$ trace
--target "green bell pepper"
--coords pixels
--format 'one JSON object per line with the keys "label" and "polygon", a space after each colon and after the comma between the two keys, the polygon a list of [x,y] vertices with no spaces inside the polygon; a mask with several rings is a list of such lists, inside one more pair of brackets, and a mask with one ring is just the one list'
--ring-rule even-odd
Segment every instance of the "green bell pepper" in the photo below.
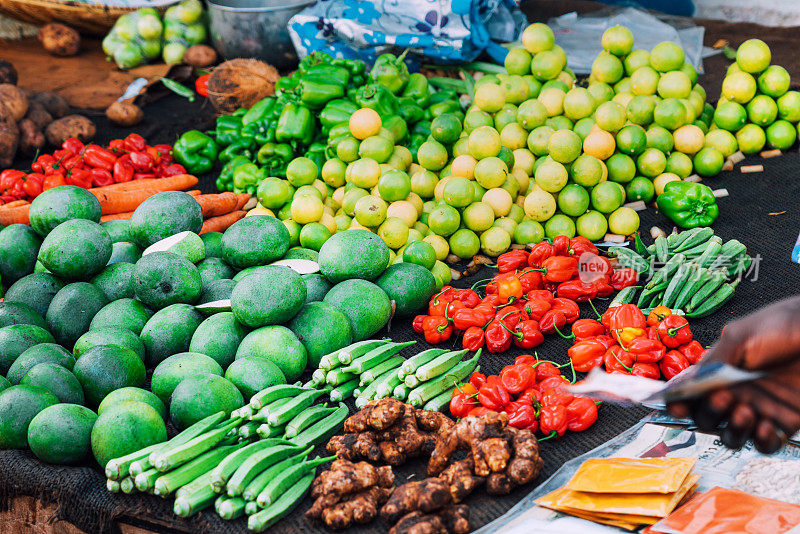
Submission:
{"label": "green bell pepper", "polygon": [[176,161],[185,167],[188,172],[192,174],[201,174],[210,171],[213,167],[218,155],[218,146],[212,138],[197,130],[190,130],[182,135],[176,142],[173,147],[173,155]]}
{"label": "green bell pepper", "polygon": [[382,118],[397,114],[399,105],[396,98],[386,87],[378,83],[370,83],[359,89],[356,95],[356,102],[359,106],[374,109]]}
{"label": "green bell pepper", "polygon": [[335,138],[342,136],[346,136],[350,135],[349,122],[348,118],[348,122],[344,122],[337,124],[330,129],[327,136],[329,140]]}
{"label": "green bell pepper", "polygon": [[415,73],[411,74],[404,90],[403,89],[402,97],[411,99],[413,101],[420,107],[424,107],[430,102],[430,92],[427,79],[422,73]]}
{"label": "green bell pepper", "polygon": [[426,138],[430,135],[431,131],[431,121],[418,121],[413,127],[411,131],[412,136],[420,135]]}
{"label": "green bell pepper", "polygon": [[417,134],[412,134],[408,143],[407,147],[413,155],[413,160],[418,163],[417,154],[419,147],[426,141],[427,137],[423,135]]}
{"label": "green bell pepper", "polygon": [[429,102],[431,105],[450,100],[458,101],[459,96],[458,96],[457,92],[451,89],[443,89],[433,93],[429,98]]}
{"label": "green bell pepper", "polygon": [[233,181],[234,191],[244,192],[250,186],[257,186],[262,176],[261,171],[257,165],[253,163],[246,163],[236,167],[233,173]]}
{"label": "green bell pepper", "polygon": [[327,159],[325,153],[326,149],[326,145],[322,143],[312,143],[309,147],[307,152],[304,155],[305,157],[310,159],[316,164],[318,169],[321,169]]}
{"label": "green bell pepper", "polygon": [[663,194],[658,196],[656,202],[659,210],[672,221],[682,228],[706,227],[711,225],[717,218],[719,211],[713,192],[707,185],[683,181],[673,181],[666,184]]}
{"label": "green bell pepper", "polygon": [[301,75],[305,75],[306,73],[311,67],[322,64],[331,64],[333,61],[333,57],[325,52],[317,51],[307,55],[299,62],[298,71]]}
{"label": "green bell pepper", "polygon": [[246,108],[240,108],[238,109],[232,113],[232,116],[239,117],[243,117],[249,110]]}
{"label": "green bell pepper", "polygon": [[343,97],[345,93],[344,85],[334,82],[330,82],[318,81],[314,78],[303,78],[299,84],[301,101],[304,106],[313,109],[320,109],[329,101]]}
{"label": "green bell pepper", "polygon": [[401,116],[394,115],[388,117],[382,121],[385,128],[392,132],[395,140],[395,144],[399,144],[408,136],[408,128],[406,123]]}
{"label": "green bell pepper", "polygon": [[435,118],[444,113],[460,112],[461,108],[460,103],[456,100],[447,100],[430,105],[426,110],[429,111],[432,118]]}
{"label": "green bell pepper", "polygon": [[356,104],[346,99],[339,98],[328,102],[319,114],[319,119],[322,126],[322,130],[323,134],[327,134],[334,126],[349,121],[351,115],[359,109]]}
{"label": "green bell pepper", "polygon": [[242,117],[241,122],[242,126],[246,127],[253,123],[257,123],[267,117],[274,107],[276,100],[274,97],[270,96],[261,100],[252,106],[248,112]]}
{"label": "green bell pepper", "polygon": [[267,165],[271,160],[276,159],[287,162],[294,158],[294,152],[290,144],[282,143],[265,143],[259,150],[256,157],[257,160],[260,165]]}
{"label": "green bell pepper", "polygon": [[356,59],[334,58],[331,63],[332,65],[341,66],[345,68],[349,71],[351,75],[360,75],[364,74],[366,70],[366,66],[364,62],[360,60]]}
{"label": "green bell pepper", "polygon": [[299,77],[292,75],[282,77],[276,82],[275,87],[276,90],[289,91],[294,90],[297,86],[299,82]]}
{"label": "green bell pepper", "polygon": [[276,140],[280,142],[286,142],[295,141],[305,145],[310,144],[313,139],[315,127],[315,122],[310,110],[306,107],[302,105],[290,102],[284,107],[278,120],[276,131]]}
{"label": "green bell pepper", "polygon": [[344,66],[337,66],[330,64],[324,64],[309,68],[302,77],[301,84],[303,80],[312,80],[321,83],[332,83],[346,86],[350,79],[350,73]]}
{"label": "green bell pepper", "polygon": [[424,117],[425,113],[424,109],[419,105],[417,103],[412,97],[403,97],[398,99],[399,111],[400,114],[407,123],[413,124],[420,121]]}
{"label": "green bell pepper", "polygon": [[248,124],[243,130],[243,136],[252,138],[255,144],[259,146],[265,143],[274,141],[275,137],[275,132],[276,122],[271,117],[258,122]]}
{"label": "green bell pepper", "polygon": [[233,191],[233,173],[236,168],[241,165],[251,163],[249,159],[243,156],[236,156],[224,165],[216,181],[217,189],[221,191]]}
{"label": "green bell pepper", "polygon": [[253,142],[253,138],[241,138],[229,146],[219,153],[219,160],[224,164],[235,158],[233,157],[242,156],[252,160],[253,155],[254,155],[252,150]]}
{"label": "green bell pepper", "polygon": [[231,115],[224,115],[217,118],[215,129],[212,133],[215,137],[217,145],[227,146],[237,141],[241,134],[243,123],[243,117]]}
{"label": "green bell pepper", "polygon": [[403,62],[408,52],[407,48],[399,57],[389,53],[378,56],[370,72],[371,79],[381,84],[391,91],[392,94],[397,94],[404,89],[410,77],[407,65]]}

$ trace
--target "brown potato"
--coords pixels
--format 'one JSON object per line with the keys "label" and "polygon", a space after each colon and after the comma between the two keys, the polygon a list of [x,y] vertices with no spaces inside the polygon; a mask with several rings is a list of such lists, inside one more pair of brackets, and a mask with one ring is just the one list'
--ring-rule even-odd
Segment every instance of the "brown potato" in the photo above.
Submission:
{"label": "brown potato", "polygon": [[29,106],[26,114],[25,119],[30,119],[36,126],[39,130],[43,130],[49,123],[53,121],[53,118],[41,103],[34,101],[29,101]]}
{"label": "brown potato", "polygon": [[45,136],[32,120],[26,118],[19,122],[18,126],[19,130],[19,151],[26,155],[33,155],[44,147],[46,143]]}
{"label": "brown potato", "polygon": [[19,122],[25,115],[28,108],[28,100],[23,93],[17,86],[10,84],[0,84],[0,102],[5,107],[0,113],[8,113],[13,120]]}
{"label": "brown potato", "polygon": [[48,91],[36,93],[31,100],[38,102],[48,111],[53,118],[60,118],[66,116],[70,111],[69,105],[65,98],[58,94]]}
{"label": "brown potato", "polygon": [[51,123],[46,127],[45,134],[48,142],[52,145],[57,146],[61,145],[64,140],[70,137],[75,137],[84,142],[94,137],[96,130],[95,124],[87,118],[81,115],[68,115]]}
{"label": "brown potato", "polygon": [[0,119],[0,168],[7,168],[11,166],[17,151],[19,139],[19,130],[15,121],[8,119]]}
{"label": "brown potato", "polygon": [[132,126],[138,124],[143,118],[143,110],[130,101],[116,101],[106,109],[106,115],[109,120],[121,126]]}
{"label": "brown potato", "polygon": [[76,55],[80,51],[81,41],[79,33],[75,30],[63,24],[55,23],[50,23],[40,28],[37,34],[37,38],[48,52],[54,55],[61,56],[71,56]]}
{"label": "brown potato", "polygon": [[13,64],[5,60],[0,60],[0,83],[6,83],[16,85],[18,80],[18,74]]}
{"label": "brown potato", "polygon": [[217,52],[211,47],[206,45],[198,44],[190,47],[185,51],[182,62],[195,68],[203,68],[214,64],[217,60]]}

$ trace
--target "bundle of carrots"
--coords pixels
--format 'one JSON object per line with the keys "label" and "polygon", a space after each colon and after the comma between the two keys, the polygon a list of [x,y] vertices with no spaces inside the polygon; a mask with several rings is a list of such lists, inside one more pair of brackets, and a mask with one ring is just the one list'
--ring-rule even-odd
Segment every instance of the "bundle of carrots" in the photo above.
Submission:
{"label": "bundle of carrots", "polygon": [[[187,174],[183,174],[164,178],[147,179],[118,183],[106,186],[88,189],[100,202],[102,213],[101,222],[116,219],[129,219],[137,207],[149,197],[164,191],[180,191],[189,189],[198,183],[197,177]],[[228,192],[217,194],[201,194],[199,190],[191,190],[187,192],[195,197],[200,204],[203,212],[204,223],[201,233],[225,230],[232,224],[246,215],[247,204],[252,199],[249,194],[236,194]],[[19,200],[0,206],[0,223],[4,226],[16,223],[29,224],[28,212],[31,204],[23,200]]]}

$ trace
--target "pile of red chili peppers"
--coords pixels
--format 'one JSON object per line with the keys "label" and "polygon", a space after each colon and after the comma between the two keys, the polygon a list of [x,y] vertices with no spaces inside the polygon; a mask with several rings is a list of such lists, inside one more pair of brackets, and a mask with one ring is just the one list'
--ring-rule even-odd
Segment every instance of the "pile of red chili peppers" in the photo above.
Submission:
{"label": "pile of red chili peppers", "polygon": [[471,415],[482,415],[488,411],[505,412],[509,418],[509,426],[541,432],[547,439],[563,436],[566,431],[584,431],[594,424],[598,417],[597,404],[587,397],[573,395],[565,392],[562,387],[570,382],[561,375],[560,368],[551,362],[538,359],[528,354],[516,357],[514,364],[504,367],[499,375],[485,375],[474,372],[468,382],[454,389],[450,404],[450,412],[456,419]]}
{"label": "pile of red chili peppers", "polygon": [[163,144],[150,147],[142,136],[132,133],[125,138],[112,140],[107,148],[94,144],[85,145],[78,138],[68,138],[62,143],[62,147],[51,154],[41,154],[32,165],[30,173],[12,169],[0,171],[0,204],[21,200],[31,200],[45,190],[64,185],[73,185],[87,189],[140,179],[163,178],[187,173],[183,166],[172,162],[172,146]]}
{"label": "pile of red chili peppers", "polygon": [[707,350],[695,339],[685,317],[673,314],[669,308],[662,306],[654,308],[646,317],[638,307],[632,304],[624,304],[609,308],[598,321],[593,319],[581,319],[572,324],[573,346],[567,351],[574,367],[578,372],[587,372],[603,364],[607,373],[623,373],[655,379],[663,378],[670,379],[691,365],[698,363]]}
{"label": "pile of red chili peppers", "polygon": [[[447,285],[431,299],[427,315],[417,315],[412,324],[415,331],[422,334],[429,343],[436,344],[447,340],[456,332],[463,332],[463,348],[474,351],[485,346],[490,353],[505,352],[512,344],[523,349],[532,349],[543,342],[545,334],[561,333],[561,329],[577,320],[579,316],[578,302],[608,296],[615,291],[635,284],[639,275],[632,269],[613,269],[608,259],[600,256],[596,247],[587,238],[559,236],[551,241],[541,241],[530,250],[513,250],[498,257],[497,265],[499,273],[484,286],[486,295],[483,299],[472,289],[455,289]],[[590,283],[579,278],[579,258],[586,263],[588,259],[596,266]]]}

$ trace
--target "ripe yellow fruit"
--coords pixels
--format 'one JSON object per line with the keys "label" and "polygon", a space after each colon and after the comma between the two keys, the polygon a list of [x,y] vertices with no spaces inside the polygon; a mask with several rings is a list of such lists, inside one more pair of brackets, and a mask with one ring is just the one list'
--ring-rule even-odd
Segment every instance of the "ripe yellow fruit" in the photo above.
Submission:
{"label": "ripe yellow fruit", "polygon": [[603,130],[598,127],[593,127],[589,134],[583,142],[583,152],[601,160],[607,160],[614,152],[616,147],[615,140],[612,134]]}

